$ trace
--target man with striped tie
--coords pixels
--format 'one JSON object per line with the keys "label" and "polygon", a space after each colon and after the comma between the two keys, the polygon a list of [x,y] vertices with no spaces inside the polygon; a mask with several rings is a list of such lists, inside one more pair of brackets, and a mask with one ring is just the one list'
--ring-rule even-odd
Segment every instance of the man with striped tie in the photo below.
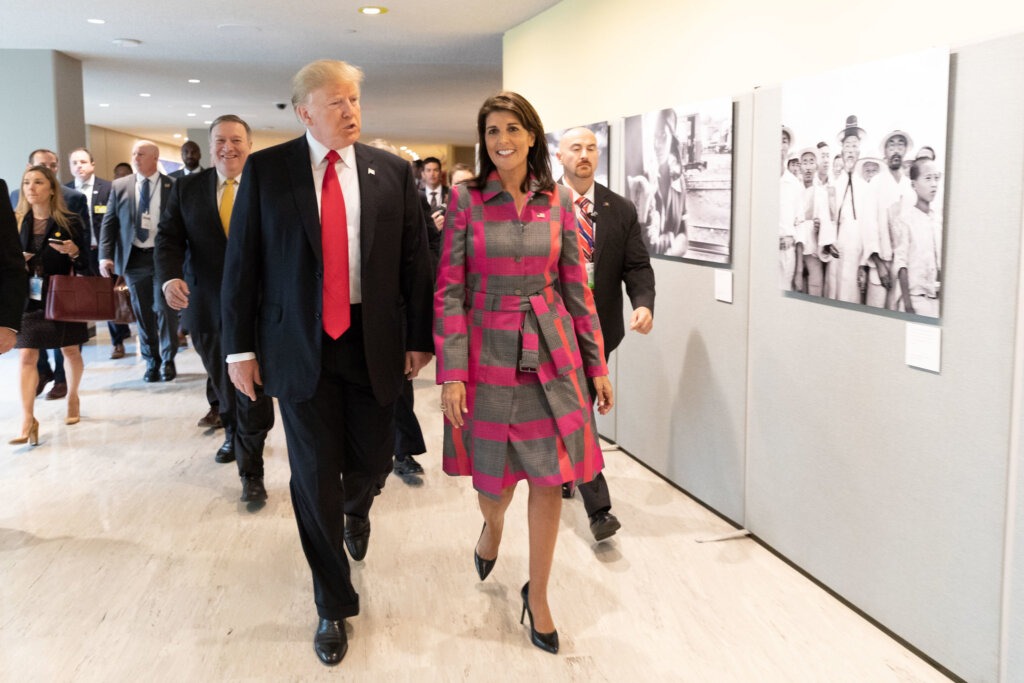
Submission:
{"label": "man with striped tie", "polygon": [[[652,329],[655,292],[655,278],[634,206],[627,200],[594,181],[594,174],[600,156],[594,133],[586,128],[576,128],[567,132],[560,140],[558,158],[565,170],[560,182],[572,190],[580,232],[580,243],[587,261],[588,281],[592,289],[605,343],[606,360],[624,337],[622,287],[624,282],[633,308],[629,328],[645,335]],[[579,486],[595,540],[601,541],[615,534],[621,524],[611,512],[610,496],[604,474],[600,473],[593,481]],[[571,485],[563,485],[563,497],[572,497]]]}
{"label": "man with striped tie", "polygon": [[267,498],[264,482],[263,451],[266,436],[274,422],[273,400],[258,387],[255,400],[235,390],[228,376],[221,340],[221,288],[231,215],[237,190],[247,179],[241,174],[252,145],[250,126],[242,119],[231,114],[218,117],[210,126],[210,150],[215,167],[183,176],[175,183],[160,221],[156,239],[155,264],[157,277],[167,304],[176,311],[181,311],[195,347],[212,381],[225,431],[225,441],[215,455],[216,462],[227,463],[236,460],[242,486],[241,501],[258,505]]}

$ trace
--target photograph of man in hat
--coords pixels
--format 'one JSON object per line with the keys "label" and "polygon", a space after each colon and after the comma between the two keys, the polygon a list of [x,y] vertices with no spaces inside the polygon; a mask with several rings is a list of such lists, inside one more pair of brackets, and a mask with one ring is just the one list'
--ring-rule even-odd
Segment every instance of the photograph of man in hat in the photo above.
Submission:
{"label": "photograph of man in hat", "polygon": [[917,198],[903,165],[912,145],[912,137],[904,130],[892,130],[882,140],[880,146],[886,170],[880,172],[874,182],[878,215],[877,222],[879,234],[879,257],[887,266],[893,276],[888,290],[873,282],[869,282],[867,305],[896,311],[901,294],[900,284],[892,267],[893,249],[897,241],[896,222],[903,211],[913,207]]}

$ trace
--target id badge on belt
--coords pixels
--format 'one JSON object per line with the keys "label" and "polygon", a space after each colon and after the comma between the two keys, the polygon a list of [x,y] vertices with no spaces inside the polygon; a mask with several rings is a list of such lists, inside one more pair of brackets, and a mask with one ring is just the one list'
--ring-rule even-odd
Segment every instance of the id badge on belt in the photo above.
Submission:
{"label": "id badge on belt", "polygon": [[587,279],[587,283],[589,288],[593,289],[595,285],[595,275],[594,264],[592,261],[588,261],[585,265],[586,269]]}
{"label": "id badge on belt", "polygon": [[39,276],[32,276],[29,280],[29,299],[36,301],[42,301],[43,278]]}

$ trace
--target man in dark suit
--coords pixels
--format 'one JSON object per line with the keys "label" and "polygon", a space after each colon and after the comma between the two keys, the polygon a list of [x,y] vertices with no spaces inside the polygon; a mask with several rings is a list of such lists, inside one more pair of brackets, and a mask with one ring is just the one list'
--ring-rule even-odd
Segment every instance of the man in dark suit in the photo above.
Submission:
{"label": "man in dark suit", "polygon": [[224,348],[235,387],[255,400],[257,385],[265,382],[266,392],[278,398],[285,429],[292,476],[289,488],[304,551],[311,568],[319,623],[313,642],[318,658],[327,665],[339,664],[347,649],[344,619],[359,614],[359,597],[353,587],[342,541],[355,561],[363,560],[369,543],[369,508],[390,468],[394,442],[393,405],[403,381],[416,376],[432,356],[431,321],[432,283],[422,214],[410,165],[388,152],[359,144],[361,71],[343,62],[323,59],[303,67],[293,79],[292,105],[307,131],[303,137],[250,155],[232,217],[222,295]]}
{"label": "man in dark suit", "polygon": [[[630,202],[594,181],[594,173],[598,163],[599,153],[595,136],[587,128],[575,128],[566,133],[560,141],[558,157],[564,168],[562,183],[572,189],[584,252],[587,257],[587,270],[604,339],[606,360],[624,337],[622,287],[624,282],[633,308],[629,328],[645,335],[652,329],[655,292],[655,279],[634,207]],[[579,487],[595,540],[600,541],[613,535],[622,525],[611,512],[611,502],[606,479],[602,471],[594,480]],[[563,485],[563,496],[571,497],[572,485]]]}
{"label": "man in dark suit", "polygon": [[[37,397],[41,393],[49,381],[54,381],[54,385],[44,398],[48,400],[63,399],[67,394],[67,387],[63,354],[58,348],[53,350],[54,356],[54,366],[51,370],[46,350],[41,350],[37,364],[39,376],[36,392]],[[89,225],[88,205],[84,194],[72,188],[62,186],[61,190],[65,204],[68,210],[78,215],[83,225]],[[49,149],[41,148],[32,151],[28,158],[26,169],[39,165],[48,168],[59,178],[59,159],[56,153]],[[20,194],[20,189],[15,189],[10,195],[12,207],[16,207]]]}
{"label": "man in dark suit", "polygon": [[[93,157],[87,148],[77,148],[69,154],[69,164],[75,179],[65,184],[65,187],[73,188],[85,195],[88,205],[90,222],[85,224],[91,228],[90,241],[90,264],[93,272],[99,273],[99,247],[100,229],[106,210],[112,183],[95,175],[95,166]],[[130,328],[125,324],[118,324],[108,320],[108,328],[111,338],[112,346],[111,359],[119,359],[125,357],[124,342],[130,335]]]}
{"label": "man in dark suit", "polygon": [[[233,114],[216,118],[210,129],[211,152],[216,167],[183,177],[176,181],[160,221],[156,239],[155,264],[157,281],[161,283],[164,297],[171,308],[183,312],[184,321],[192,335],[194,347],[201,358],[215,390],[226,439],[215,457],[216,462],[225,463],[237,459],[243,502],[262,502],[268,497],[264,486],[263,450],[266,437],[274,422],[273,401],[258,388],[255,402],[237,391],[228,377],[221,341],[221,288],[230,217],[243,169],[252,145],[250,128],[246,122]],[[186,272],[186,261],[191,265]]]}
{"label": "man in dark suit", "polygon": [[173,181],[158,171],[159,148],[149,140],[137,140],[132,149],[132,160],[136,173],[113,181],[106,211],[101,226],[99,259],[101,274],[108,277],[115,272],[123,274],[130,290],[133,308],[137,321],[141,353],[148,365],[143,379],[148,382],[173,380],[177,374],[174,362],[178,346],[177,333],[177,314],[167,305],[155,276],[153,254],[160,212],[167,204]]}
{"label": "man in dark suit", "polygon": [[201,172],[203,169],[200,164],[201,156],[201,149],[195,141],[189,140],[182,145],[180,152],[183,164],[183,167],[169,174],[169,177],[176,180],[183,177]]}
{"label": "man in dark suit", "polygon": [[[21,326],[21,321],[27,295],[27,275],[18,233],[17,223],[12,209],[8,207],[0,207],[0,354],[5,353],[15,346],[17,332]],[[7,195],[8,189],[5,180],[0,179],[0,196]]]}

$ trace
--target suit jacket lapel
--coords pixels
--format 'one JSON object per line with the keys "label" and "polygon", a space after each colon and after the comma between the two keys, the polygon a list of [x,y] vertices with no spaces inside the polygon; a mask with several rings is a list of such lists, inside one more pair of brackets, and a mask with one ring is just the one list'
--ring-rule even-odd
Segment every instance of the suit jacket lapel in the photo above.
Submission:
{"label": "suit jacket lapel", "polygon": [[323,264],[321,228],[308,143],[304,135],[290,145],[286,156],[287,176],[291,184],[303,229],[318,262]]}
{"label": "suit jacket lapel", "polygon": [[356,163],[356,168],[360,191],[360,210],[361,216],[360,233],[361,263],[365,274],[367,265],[373,244],[374,232],[373,227],[376,223],[377,205],[379,194],[379,187],[375,169],[366,147],[359,143],[355,143]]}
{"label": "suit jacket lapel", "polygon": [[602,222],[606,227],[613,223],[612,209],[607,197],[607,190],[599,184],[595,183],[595,205],[594,210],[598,214],[595,223],[595,243],[593,255],[593,260],[595,269],[604,250],[604,246],[607,241],[607,229],[602,229]]}

